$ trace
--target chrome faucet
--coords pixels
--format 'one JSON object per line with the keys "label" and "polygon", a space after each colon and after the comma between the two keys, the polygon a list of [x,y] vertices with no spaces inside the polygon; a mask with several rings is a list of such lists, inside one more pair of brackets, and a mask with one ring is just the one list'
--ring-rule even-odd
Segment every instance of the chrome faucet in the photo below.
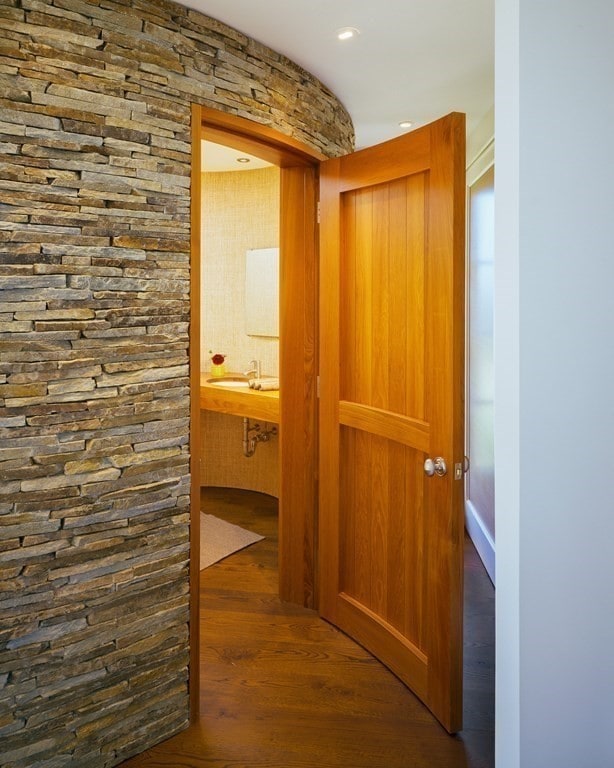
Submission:
{"label": "chrome faucet", "polygon": [[259,360],[253,360],[249,361],[249,369],[243,373],[244,375],[258,379],[261,378],[261,364]]}

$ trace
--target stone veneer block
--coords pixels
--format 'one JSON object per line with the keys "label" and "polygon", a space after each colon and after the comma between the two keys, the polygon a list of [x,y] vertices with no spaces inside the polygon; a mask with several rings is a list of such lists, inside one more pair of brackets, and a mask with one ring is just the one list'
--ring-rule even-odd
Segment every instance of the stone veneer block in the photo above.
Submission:
{"label": "stone veneer block", "polygon": [[333,157],[352,150],[353,130],[346,110],[321,83],[284,57],[216,21],[172,2],[132,0],[0,0],[0,616],[0,760],[4,768],[109,767],[186,727],[188,721],[189,599],[189,344],[191,103],[196,102],[267,124]]}

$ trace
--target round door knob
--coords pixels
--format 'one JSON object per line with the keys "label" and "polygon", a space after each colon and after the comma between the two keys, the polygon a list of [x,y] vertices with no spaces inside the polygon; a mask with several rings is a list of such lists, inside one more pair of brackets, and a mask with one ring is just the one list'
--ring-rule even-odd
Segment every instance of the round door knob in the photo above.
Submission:
{"label": "round door knob", "polygon": [[436,474],[437,476],[442,477],[447,474],[447,468],[445,460],[441,457],[436,457],[435,459],[427,458],[424,463],[424,471],[426,475],[430,477]]}

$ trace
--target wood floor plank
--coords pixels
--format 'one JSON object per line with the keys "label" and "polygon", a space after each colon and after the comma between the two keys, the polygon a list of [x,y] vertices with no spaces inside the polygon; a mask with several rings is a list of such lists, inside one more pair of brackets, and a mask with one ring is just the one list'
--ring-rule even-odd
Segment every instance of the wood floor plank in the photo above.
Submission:
{"label": "wood floor plank", "polygon": [[122,768],[337,768],[494,768],[494,590],[470,542],[466,552],[465,731],[451,738],[416,698],[393,675],[362,648],[311,611],[281,602],[277,596],[277,501],[261,494],[227,489],[203,490],[203,510],[267,537],[201,572],[201,720],[175,737],[122,764]]}

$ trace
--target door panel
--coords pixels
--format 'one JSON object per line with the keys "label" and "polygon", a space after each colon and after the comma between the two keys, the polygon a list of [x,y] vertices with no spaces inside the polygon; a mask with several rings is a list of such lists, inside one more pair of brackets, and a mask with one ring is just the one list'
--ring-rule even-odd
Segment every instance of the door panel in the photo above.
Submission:
{"label": "door panel", "polygon": [[[423,549],[423,532],[421,522],[421,494],[414,477],[405,470],[409,466],[417,466],[416,452],[395,442],[359,430],[342,429],[340,461],[342,491],[340,505],[342,511],[340,536],[347,544],[344,554],[345,561],[340,570],[340,592],[346,596],[358,601],[404,635],[417,647],[422,647],[421,629],[422,625],[423,586],[421,569],[416,567]],[[414,566],[399,572],[398,564],[406,561]],[[418,485],[423,483],[420,475]]]}
{"label": "door panel", "polygon": [[[454,479],[454,464],[463,460],[464,117],[455,114],[380,146],[321,164],[320,514],[319,541],[320,613],[370,649],[418,694],[450,732],[460,728],[462,709],[462,482]],[[426,457],[444,456],[450,470],[445,477],[426,477],[423,468]]]}
{"label": "door panel", "polygon": [[342,295],[341,322],[341,399],[390,410],[395,413],[423,419],[424,406],[424,299],[425,182],[423,173],[399,181],[342,195],[341,236],[346,245],[341,254],[340,290]]}

